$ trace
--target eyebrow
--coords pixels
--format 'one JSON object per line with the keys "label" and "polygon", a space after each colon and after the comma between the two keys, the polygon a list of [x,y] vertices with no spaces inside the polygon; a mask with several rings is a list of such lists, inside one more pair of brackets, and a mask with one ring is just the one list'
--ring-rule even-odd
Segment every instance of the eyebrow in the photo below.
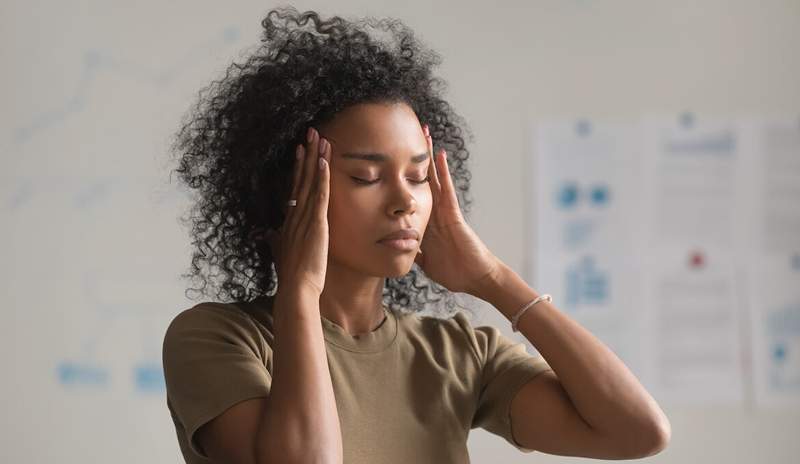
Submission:
{"label": "eyebrow", "polygon": [[[362,160],[381,163],[389,159],[390,157],[384,154],[378,153],[342,153],[341,158]],[[416,155],[411,158],[411,161],[416,164],[422,163],[429,158],[429,153],[421,153],[423,154]]]}

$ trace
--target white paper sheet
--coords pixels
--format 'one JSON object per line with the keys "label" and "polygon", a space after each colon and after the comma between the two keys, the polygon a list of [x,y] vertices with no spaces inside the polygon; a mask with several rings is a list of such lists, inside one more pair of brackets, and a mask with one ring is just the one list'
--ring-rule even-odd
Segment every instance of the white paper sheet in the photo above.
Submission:
{"label": "white paper sheet", "polygon": [[636,292],[640,287],[641,266],[637,252],[641,220],[630,213],[639,210],[636,180],[641,176],[636,126],[631,124],[598,124],[583,120],[555,122],[539,126],[533,138],[538,154],[537,163],[530,166],[532,172],[530,178],[535,179],[536,221],[534,228],[537,240],[530,262],[534,263],[534,287],[553,296],[555,304],[588,329],[608,346],[636,373],[642,368],[640,344],[637,337],[641,296]]}
{"label": "white paper sheet", "polygon": [[[533,133],[534,161],[530,166],[535,185],[532,221],[536,241],[529,258],[534,266],[533,284],[540,292],[553,294],[555,303],[615,351],[655,397],[666,403],[691,404],[741,404],[758,392],[759,404],[780,399],[784,403],[798,399],[798,334],[800,326],[800,281],[800,161],[797,125],[761,132],[772,136],[755,137],[758,118],[705,119],[688,114],[644,117],[630,122],[607,123],[579,120],[536,123]],[[771,147],[776,153],[770,157],[755,156],[759,144]],[[765,172],[758,182],[755,165]],[[766,297],[755,290],[768,288],[770,295]]]}
{"label": "white paper sheet", "polygon": [[758,407],[776,409],[800,406],[800,116],[749,120],[745,149],[750,180],[744,185],[747,189],[747,210],[752,217],[747,229],[749,246],[747,251],[745,271],[749,283],[747,296],[750,325],[750,339],[753,347],[752,364],[755,401]]}
{"label": "white paper sheet", "polygon": [[740,127],[734,121],[698,120],[690,113],[678,117],[651,116],[643,119],[643,156],[646,166],[642,177],[645,209],[645,291],[642,306],[645,313],[644,342],[648,345],[651,387],[655,395],[667,402],[686,404],[734,404],[743,402],[742,310],[737,291],[743,283],[738,280],[737,267],[742,240],[738,187],[742,176],[739,140]]}

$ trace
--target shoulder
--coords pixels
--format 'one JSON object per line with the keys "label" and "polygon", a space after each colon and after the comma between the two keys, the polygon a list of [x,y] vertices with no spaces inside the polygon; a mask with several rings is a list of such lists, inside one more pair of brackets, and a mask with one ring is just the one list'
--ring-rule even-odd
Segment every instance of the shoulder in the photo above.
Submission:
{"label": "shoulder", "polygon": [[426,343],[434,345],[439,349],[444,349],[448,347],[456,347],[469,352],[471,357],[481,362],[476,341],[475,330],[472,325],[469,314],[461,310],[448,317],[431,316],[418,313],[404,313],[398,316],[399,323],[404,326],[405,332],[409,338],[422,340]]}
{"label": "shoulder", "polygon": [[207,302],[202,302],[180,312],[172,319],[167,329],[167,333],[173,333],[181,330],[213,327],[226,328],[236,328],[242,326],[252,325],[250,318],[236,305],[227,303]]}
{"label": "shoulder", "polygon": [[216,341],[244,345],[256,352],[263,352],[265,348],[263,330],[260,330],[253,318],[240,308],[238,304],[211,302],[202,302],[182,311],[175,316],[167,327],[164,338],[164,346],[165,350],[177,344],[188,345],[195,345],[200,341],[211,342]]}
{"label": "shoulder", "polygon": [[407,332],[412,334],[417,333],[433,343],[456,345],[462,345],[464,349],[469,350],[479,365],[485,365],[495,359],[505,359],[530,358],[525,343],[516,341],[506,336],[499,328],[492,325],[474,325],[471,316],[463,311],[459,311],[449,318],[438,318],[412,314],[405,316],[402,323],[407,326]]}

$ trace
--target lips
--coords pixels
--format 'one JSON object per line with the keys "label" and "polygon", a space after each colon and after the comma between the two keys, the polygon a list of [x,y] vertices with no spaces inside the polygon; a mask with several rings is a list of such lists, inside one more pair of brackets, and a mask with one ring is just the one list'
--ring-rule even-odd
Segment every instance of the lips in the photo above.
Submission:
{"label": "lips", "polygon": [[419,232],[411,227],[406,229],[401,229],[393,232],[385,236],[378,241],[391,240],[399,240],[408,239],[419,240]]}

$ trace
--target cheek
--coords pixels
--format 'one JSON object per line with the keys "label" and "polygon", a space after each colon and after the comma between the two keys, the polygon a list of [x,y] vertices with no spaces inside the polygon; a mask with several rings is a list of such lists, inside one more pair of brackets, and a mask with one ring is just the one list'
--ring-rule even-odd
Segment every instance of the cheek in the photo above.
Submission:
{"label": "cheek", "polygon": [[357,189],[338,189],[332,182],[328,210],[328,217],[331,239],[341,244],[353,243],[371,230],[369,225],[374,216],[379,205],[379,199],[374,195],[370,195]]}

